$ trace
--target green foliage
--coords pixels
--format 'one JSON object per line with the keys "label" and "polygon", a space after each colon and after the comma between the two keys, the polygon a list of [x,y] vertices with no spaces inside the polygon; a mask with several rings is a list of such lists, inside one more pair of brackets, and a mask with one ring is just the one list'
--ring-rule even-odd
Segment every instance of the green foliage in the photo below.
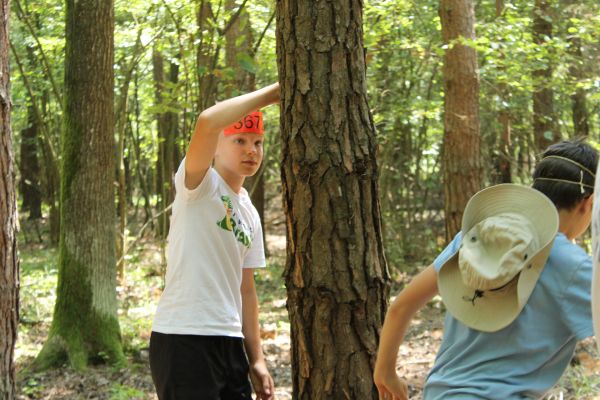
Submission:
{"label": "green foliage", "polygon": [[413,3],[405,1],[370,1],[365,6],[365,25],[371,28],[365,32],[365,46],[368,50],[367,59],[370,101],[379,139],[380,194],[386,247],[390,263],[395,266],[405,262],[425,261],[443,225],[436,223],[426,225],[418,221],[420,215],[433,214],[430,210],[440,208],[439,156],[443,131],[442,116],[441,69],[443,52],[437,51],[442,47],[437,2]]}
{"label": "green foliage", "polygon": [[152,325],[152,318],[155,311],[157,299],[156,294],[158,288],[162,287],[162,277],[156,274],[155,266],[149,263],[138,249],[127,259],[126,286],[121,286],[118,290],[120,302],[119,319],[124,351],[130,355],[138,355],[142,349],[147,348]]}
{"label": "green foliage", "polygon": [[54,306],[57,280],[57,268],[56,264],[57,258],[56,249],[33,248],[26,253],[21,254],[20,264],[21,274],[20,299],[20,322],[25,325],[25,330],[29,326],[49,321]]}
{"label": "green foliage", "polygon": [[39,382],[34,378],[36,377],[32,377],[27,379],[24,385],[23,384],[21,390],[23,394],[30,396],[32,398],[37,398],[37,396],[40,392],[44,390],[44,385]]}
{"label": "green foliage", "polygon": [[[553,88],[556,118],[563,137],[568,138],[574,135],[571,98],[577,88],[583,88],[587,97],[591,131],[596,139],[599,122],[597,110],[599,106],[600,70],[594,59],[598,56],[597,39],[599,35],[599,3],[590,1],[565,7],[554,1],[552,8],[553,37],[547,37],[542,45],[535,44],[533,37],[533,2],[506,2],[502,15],[496,15],[496,2],[487,0],[476,4],[476,40],[460,39],[448,46],[442,43],[437,1],[413,2],[402,0],[371,0],[365,3],[365,45],[367,52],[370,104],[379,139],[380,192],[386,249],[391,266],[415,262],[429,263],[436,252],[444,244],[443,199],[440,165],[443,133],[443,79],[442,58],[446,50],[459,43],[475,48],[478,54],[480,81],[480,120],[483,163],[486,175],[484,184],[495,182],[496,164],[500,154],[499,139],[503,128],[499,119],[500,113],[506,113],[510,118],[512,140],[510,152],[513,181],[527,184],[536,153],[532,146],[532,92],[541,87]],[[552,65],[554,72],[551,79],[534,77],[534,71]],[[573,38],[579,39],[583,56],[573,56]],[[575,64],[583,66],[584,77],[575,77],[570,68]]]}
{"label": "green foliage", "polygon": [[143,392],[133,387],[128,386],[117,383],[114,383],[110,388],[110,400],[132,400],[137,399],[141,400],[146,398],[146,393]]}
{"label": "green foliage", "polygon": [[[534,2],[505,2],[503,13],[496,15],[496,1],[486,0],[476,3],[476,40],[460,39],[448,46],[442,43],[438,1],[368,0],[364,6],[364,43],[366,48],[369,100],[379,142],[380,193],[386,249],[391,266],[428,262],[444,243],[443,189],[441,178],[441,157],[443,134],[443,56],[450,47],[459,43],[476,48],[480,70],[480,121],[485,184],[495,182],[496,164],[500,156],[499,138],[503,128],[498,116],[503,112],[509,115],[512,141],[509,152],[513,181],[527,184],[537,151],[532,146],[532,92],[540,87],[553,88],[556,118],[563,138],[574,134],[571,97],[578,88],[585,92],[593,138],[598,139],[600,91],[597,39],[600,35],[600,4],[591,0],[570,4],[553,1],[550,16],[554,33],[541,44],[533,43]],[[237,69],[227,63],[225,56],[226,41],[224,31],[236,10],[225,10],[224,2],[210,1],[211,15],[200,24],[198,18],[198,2],[179,2],[175,0],[116,0],[115,5],[115,89],[117,105],[125,95],[128,101],[115,111],[125,113],[125,164],[127,171],[128,206],[135,209],[134,217],[147,220],[160,211],[156,192],[165,182],[157,182],[158,145],[156,117],[168,113],[176,114],[176,163],[183,157],[199,111],[199,100],[212,90],[215,100],[240,93]],[[37,104],[47,125],[51,142],[57,150],[62,123],[62,105],[58,98],[63,91],[64,23],[64,3],[56,0],[20,0],[12,9],[11,40],[24,68],[23,74],[12,57],[13,128],[17,150],[20,142],[19,131],[30,123],[28,105]],[[274,10],[273,0],[259,0],[246,3],[249,27],[252,34],[252,46],[237,52],[236,63],[243,71],[255,74],[257,87],[277,80],[275,24],[268,25]],[[267,189],[267,207],[278,207],[280,145],[277,132],[278,108],[266,109],[265,173]],[[178,69],[177,80],[165,83],[161,99],[157,99],[152,60],[154,50],[162,55],[166,75],[172,66]],[[549,65],[554,69],[551,79],[535,78],[534,72]],[[580,66],[584,75],[576,77],[572,72],[573,65]],[[238,35],[234,43],[241,46],[247,38]],[[34,99],[25,86],[25,77],[29,80]],[[574,54],[575,42],[581,47],[581,56]]]}
{"label": "green foliage", "polygon": [[557,399],[561,399],[565,393],[568,393],[567,397],[563,398],[582,399],[594,399],[600,390],[600,380],[597,375],[591,375],[590,371],[581,366],[570,366],[563,375],[558,383],[551,391],[546,398],[550,400]]}
{"label": "green foliage", "polygon": [[255,272],[255,278],[256,290],[259,301],[260,309],[259,319],[260,323],[263,328],[270,327],[275,330],[289,332],[289,322],[286,307],[286,302],[287,294],[282,274],[283,274],[285,259],[280,256],[273,255],[268,258],[268,264],[266,268],[257,269]]}
{"label": "green foliage", "polygon": [[252,74],[256,74],[257,70],[255,61],[254,60],[249,54],[245,53],[241,53],[237,55],[237,61],[242,68],[247,72]]}

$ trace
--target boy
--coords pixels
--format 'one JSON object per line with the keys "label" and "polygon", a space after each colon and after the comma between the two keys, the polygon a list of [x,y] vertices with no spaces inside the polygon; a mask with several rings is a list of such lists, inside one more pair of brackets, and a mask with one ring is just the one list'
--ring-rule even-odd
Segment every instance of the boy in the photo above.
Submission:
{"label": "boy", "polygon": [[157,309],[150,341],[150,362],[153,380],[160,400],[184,400],[251,399],[250,377],[258,399],[273,399],[274,385],[262,354],[258,317],[258,304],[252,268],[264,267],[265,261],[260,220],[246,190],[242,187],[245,177],[257,173],[263,157],[263,136],[262,115],[256,110],[279,101],[279,87],[277,83],[251,93],[223,101],[203,111],[198,118],[186,155],[175,176],[176,193],[168,241],[168,262],[165,288]]}
{"label": "boy", "polygon": [[416,277],[399,295],[389,309],[383,326],[374,377],[381,399],[407,399],[407,384],[396,374],[395,366],[398,349],[412,316],[440,291],[447,310],[442,343],[433,368],[428,375],[424,390],[424,399],[508,399],[539,398],[554,385],[566,368],[572,356],[576,342],[593,334],[590,305],[591,258],[572,241],[584,232],[590,225],[594,182],[598,156],[595,150],[585,143],[567,141],[550,146],[534,171],[533,189],[513,184],[498,185],[479,192],[468,202],[463,218],[462,230],[433,263]]}

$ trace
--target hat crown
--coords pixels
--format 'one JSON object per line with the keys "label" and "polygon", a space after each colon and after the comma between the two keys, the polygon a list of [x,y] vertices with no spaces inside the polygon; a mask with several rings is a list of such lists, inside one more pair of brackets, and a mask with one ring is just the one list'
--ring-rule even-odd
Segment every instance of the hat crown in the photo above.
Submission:
{"label": "hat crown", "polygon": [[459,253],[459,268],[464,284],[469,287],[478,290],[490,290],[499,288],[509,283],[527,264],[527,260],[539,250],[540,244],[537,238],[535,227],[528,219],[518,213],[502,213],[484,219],[471,228],[464,236],[461,249]]}

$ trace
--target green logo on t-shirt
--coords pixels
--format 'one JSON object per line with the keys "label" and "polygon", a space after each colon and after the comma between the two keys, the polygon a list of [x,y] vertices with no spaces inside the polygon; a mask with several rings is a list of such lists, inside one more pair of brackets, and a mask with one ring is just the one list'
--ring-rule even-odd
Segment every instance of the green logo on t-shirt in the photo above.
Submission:
{"label": "green logo on t-shirt", "polygon": [[238,222],[236,222],[236,216],[233,210],[233,205],[231,200],[229,196],[223,195],[221,198],[226,214],[224,218],[219,221],[217,221],[217,225],[221,228],[225,230],[233,232],[238,242],[242,243],[244,246],[249,248],[252,242],[250,236],[245,232],[244,227],[242,221],[238,219]]}

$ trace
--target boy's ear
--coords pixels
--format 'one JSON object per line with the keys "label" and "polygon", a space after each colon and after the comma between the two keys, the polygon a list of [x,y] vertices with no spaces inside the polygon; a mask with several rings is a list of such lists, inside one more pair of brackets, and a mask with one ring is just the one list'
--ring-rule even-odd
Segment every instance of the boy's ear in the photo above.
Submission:
{"label": "boy's ear", "polygon": [[590,195],[590,196],[583,198],[580,202],[577,207],[580,212],[584,214],[591,210],[593,206],[593,195]]}

